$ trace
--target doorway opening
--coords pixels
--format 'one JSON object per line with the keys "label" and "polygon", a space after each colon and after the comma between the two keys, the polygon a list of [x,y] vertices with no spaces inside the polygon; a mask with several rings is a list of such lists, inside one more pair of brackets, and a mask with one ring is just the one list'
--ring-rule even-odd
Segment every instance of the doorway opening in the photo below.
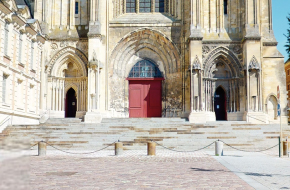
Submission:
{"label": "doorway opening", "polygon": [[155,64],[148,60],[143,60],[138,62],[137,62],[131,70],[127,79],[129,82],[129,117],[132,118],[162,117],[162,81],[164,79],[159,69]]}
{"label": "doorway opening", "polygon": [[76,117],[77,103],[76,93],[74,89],[72,88],[70,88],[67,93],[66,96],[66,103],[65,116],[66,118],[71,117]]}
{"label": "doorway opening", "polygon": [[226,94],[223,88],[222,87],[218,87],[216,90],[214,97],[214,107],[216,118],[216,120],[227,120],[226,101],[227,102],[226,98]]}

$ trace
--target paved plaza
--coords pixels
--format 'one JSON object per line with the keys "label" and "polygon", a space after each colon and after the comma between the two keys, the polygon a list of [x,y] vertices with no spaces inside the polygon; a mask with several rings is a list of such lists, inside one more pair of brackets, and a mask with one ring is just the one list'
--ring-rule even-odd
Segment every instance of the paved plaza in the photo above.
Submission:
{"label": "paved plaza", "polygon": [[132,151],[125,151],[123,155],[116,157],[112,150],[106,150],[92,154],[84,154],[78,155],[66,154],[62,152],[49,150],[46,157],[38,157],[36,149],[24,152],[14,153],[1,152],[0,171],[0,176],[1,180],[0,189],[9,189],[13,190],[18,189],[82,189],[88,190],[99,189],[242,189],[290,189],[290,158],[278,158],[268,151],[268,154],[260,153],[248,153],[233,151],[227,151],[223,157],[214,157],[212,151],[200,151],[192,153],[184,153],[174,152],[158,148],[157,151],[157,156],[146,156],[146,150]]}

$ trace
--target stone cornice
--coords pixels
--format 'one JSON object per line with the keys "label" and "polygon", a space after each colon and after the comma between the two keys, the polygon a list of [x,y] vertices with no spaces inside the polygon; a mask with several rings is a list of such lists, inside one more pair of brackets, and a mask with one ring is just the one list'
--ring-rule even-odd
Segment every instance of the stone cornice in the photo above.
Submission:
{"label": "stone cornice", "polygon": [[189,36],[188,40],[191,41],[195,41],[193,40],[198,41],[204,40],[203,39],[203,37],[201,36]]}
{"label": "stone cornice", "polygon": [[277,46],[278,44],[278,42],[263,42],[263,46]]}
{"label": "stone cornice", "polygon": [[203,39],[202,44],[236,44],[240,45],[242,42],[241,41],[237,41],[225,40],[204,40]]}
{"label": "stone cornice", "polygon": [[91,34],[89,33],[87,34],[88,38],[92,39],[96,39],[97,38],[102,39],[102,35],[100,34]]}
{"label": "stone cornice", "polygon": [[244,42],[246,40],[261,40],[261,36],[245,36],[244,38]]}
{"label": "stone cornice", "polygon": [[[34,26],[30,25],[27,21],[15,12],[12,11],[2,3],[0,3],[0,15],[1,13],[5,15],[4,18],[5,19],[7,19],[9,15],[10,22],[15,23],[21,27],[22,27],[26,28],[21,32],[25,32],[28,33],[33,36],[36,37],[37,39],[42,39],[38,37],[38,38],[36,36],[36,35],[40,35],[41,36],[34,28]],[[40,41],[44,44],[45,41],[42,40]]]}

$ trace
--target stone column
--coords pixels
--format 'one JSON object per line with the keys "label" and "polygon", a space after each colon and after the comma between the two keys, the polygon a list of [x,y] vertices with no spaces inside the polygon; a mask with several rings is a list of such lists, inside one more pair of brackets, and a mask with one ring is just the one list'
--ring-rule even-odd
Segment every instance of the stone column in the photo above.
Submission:
{"label": "stone column", "polygon": [[52,80],[52,103],[51,101],[52,105],[52,110],[55,110],[55,86],[53,78]]}
{"label": "stone column", "polygon": [[59,92],[59,88],[57,87],[59,87],[58,83],[58,79],[56,79],[55,84],[55,111],[58,111],[58,101],[59,95],[58,97]]}
{"label": "stone column", "polygon": [[62,111],[65,111],[65,99],[66,95],[65,92],[65,82],[66,81],[62,80]]}
{"label": "stone column", "polygon": [[72,30],[75,24],[75,0],[70,0],[70,29]]}
{"label": "stone column", "polygon": [[194,76],[192,70],[192,68],[190,68],[191,76],[191,112],[195,111],[194,108],[195,102],[193,101],[195,101],[194,86]]}

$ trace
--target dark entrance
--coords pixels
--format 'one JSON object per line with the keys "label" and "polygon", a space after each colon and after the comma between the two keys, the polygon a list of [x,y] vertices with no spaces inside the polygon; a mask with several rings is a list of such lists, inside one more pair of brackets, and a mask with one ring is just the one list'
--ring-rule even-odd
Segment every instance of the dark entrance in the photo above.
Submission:
{"label": "dark entrance", "polygon": [[152,117],[161,117],[162,113],[162,82],[163,78],[161,72],[155,64],[148,60],[142,60],[135,64],[130,73],[128,78],[129,82],[129,117],[133,118]]}
{"label": "dark entrance", "polygon": [[216,116],[216,120],[227,120],[226,102],[226,94],[224,90],[222,89],[224,88],[218,87],[215,93],[214,98],[214,108]]}
{"label": "dark entrance", "polygon": [[72,88],[70,88],[67,93],[66,96],[66,104],[65,117],[75,117],[76,115],[77,102],[75,90]]}

